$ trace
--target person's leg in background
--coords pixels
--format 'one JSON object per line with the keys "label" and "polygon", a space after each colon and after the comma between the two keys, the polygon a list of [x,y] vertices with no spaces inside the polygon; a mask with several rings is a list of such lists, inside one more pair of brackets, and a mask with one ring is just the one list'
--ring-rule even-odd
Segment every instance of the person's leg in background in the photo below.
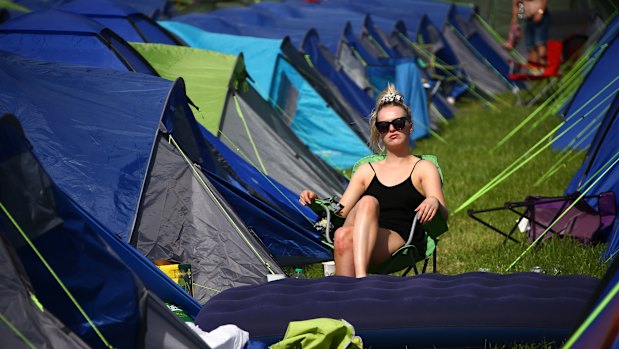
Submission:
{"label": "person's leg in background", "polygon": [[546,44],[548,40],[548,36],[551,18],[550,16],[550,12],[546,9],[540,22],[536,24],[534,32],[534,42],[537,58],[540,65],[545,66],[547,63],[546,54],[547,56],[547,51]]}
{"label": "person's leg in background", "polygon": [[527,52],[527,59],[528,63],[537,64],[539,60],[538,51],[536,45],[536,39],[535,37],[537,24],[530,18],[526,20],[525,27],[525,36],[524,34],[525,41],[525,45]]}

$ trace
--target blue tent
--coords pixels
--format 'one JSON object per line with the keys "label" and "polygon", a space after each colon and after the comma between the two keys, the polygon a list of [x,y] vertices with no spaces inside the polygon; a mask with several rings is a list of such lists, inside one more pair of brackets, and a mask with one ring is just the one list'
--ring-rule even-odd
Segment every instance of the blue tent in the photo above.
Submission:
{"label": "blue tent", "polygon": [[300,49],[311,60],[312,64],[324,77],[332,82],[337,88],[345,99],[363,116],[368,115],[374,106],[374,102],[365,91],[361,89],[341,67],[339,63],[335,62],[335,57],[326,48],[321,42],[318,33],[315,29],[310,29],[305,35],[300,45]]}
{"label": "blue tent", "polygon": [[146,42],[179,45],[183,44],[180,40],[172,35],[154,21],[154,20],[128,5],[111,0],[75,0],[57,8],[60,10],[77,13],[90,18],[100,23],[116,33],[126,41],[133,42]]}
{"label": "blue tent", "polygon": [[248,73],[256,83],[256,90],[277,108],[285,111],[291,120],[291,127],[302,141],[315,153],[333,167],[339,169],[351,168],[357,160],[371,152],[360,137],[363,133],[360,129],[356,132],[334,111],[300,73],[282,57],[280,48],[282,44],[281,40],[255,38],[207,32],[183,23],[171,21],[160,24],[180,37],[191,46],[236,55],[242,52],[248,57],[245,61]]}
{"label": "blue tent", "polygon": [[563,109],[564,123],[559,129],[552,145],[555,150],[572,149],[586,149],[590,144],[611,103],[619,92],[619,67],[616,63],[619,58],[619,31],[606,42],[600,42],[599,58],[592,61],[593,65],[576,92]]}
{"label": "blue tent", "polygon": [[[171,16],[171,4],[164,0],[124,0],[123,3],[128,6],[132,7],[154,19],[156,19],[162,16]],[[16,3],[32,11],[49,9],[61,6],[71,1],[72,0],[13,0],[12,2]]]}
{"label": "blue tent", "polygon": [[[454,5],[449,12],[447,25],[454,28],[460,34],[462,38],[467,40],[470,48],[477,56],[481,60],[501,74],[505,79],[509,73],[509,60],[513,59],[497,42],[494,38],[490,37],[485,29],[480,25],[476,16],[473,16],[474,12],[469,12],[463,13],[462,8]],[[513,81],[508,81],[508,84],[513,84]]]}
{"label": "blue tent", "polygon": [[386,87],[388,82],[394,83],[397,89],[402,92],[406,103],[411,107],[414,127],[411,137],[411,141],[430,135],[430,124],[427,101],[427,96],[422,84],[421,78],[417,67],[414,61],[408,58],[388,58],[376,57],[371,54],[366,46],[352,31],[350,24],[347,24],[344,30],[340,47],[346,46],[365,62],[365,70],[374,90],[377,94]]}
{"label": "blue tent", "polygon": [[[584,162],[575,174],[567,188],[566,193],[582,192],[586,190],[588,195],[597,194],[608,191],[619,193],[619,138],[616,136],[619,131],[619,94],[615,94],[609,108],[606,109],[597,129],[597,132],[593,138]],[[605,239],[609,244],[602,256],[605,259],[616,258],[617,253],[619,253],[619,220],[616,219],[609,234]],[[619,208],[619,195],[617,195],[616,204]]]}
{"label": "blue tent", "polygon": [[[119,240],[113,237],[91,216],[87,214],[62,192],[48,176],[31,150],[34,146],[26,139],[18,119],[8,114],[0,117],[0,175],[3,185],[0,189],[0,232],[15,248],[34,289],[31,298],[41,311],[51,311],[69,328],[94,348],[134,348],[145,342],[154,348],[163,348],[171,340],[189,347],[206,347],[200,338],[176,318],[159,299],[144,289],[142,283],[125,263],[114,253],[113,249],[122,254],[127,251]],[[168,300],[179,304],[195,316],[199,308],[194,300],[162,273],[151,270],[145,273],[140,270],[147,284],[151,284],[149,278],[157,278],[158,290],[167,290],[162,296],[172,295]],[[31,331],[26,331],[20,335],[24,342],[29,343]],[[140,257],[133,255],[133,264],[140,263]],[[6,61],[4,53],[2,59],[4,69]]]}
{"label": "blue tent", "polygon": [[77,14],[55,10],[43,10],[22,15],[0,25],[0,47],[4,50],[35,59],[86,65],[91,66],[134,71],[153,75],[157,75],[152,67],[125,41],[116,34],[99,23],[86,17]]}
{"label": "blue tent", "polygon": [[603,278],[600,282],[589,302],[589,311],[583,314],[581,323],[563,347],[565,349],[611,348],[615,349],[619,344],[619,333],[617,330],[616,325],[619,320],[619,259],[615,259],[611,264]]}
{"label": "blue tent", "polygon": [[[172,82],[147,75],[104,69],[57,65],[47,62],[35,62],[3,53],[0,84],[1,104],[19,118],[43,166],[59,188],[107,232],[103,237],[114,242],[122,258],[130,258],[131,267],[152,272],[153,264],[142,259],[136,260],[129,242],[150,259],[165,259],[191,263],[196,286],[195,299],[203,301],[218,291],[238,285],[266,282],[266,274],[283,272],[225,200],[194,167],[194,163],[206,168],[212,168],[216,162],[207,148],[187,103],[182,80]],[[150,275],[152,283],[145,282],[149,288],[168,292],[160,295],[165,301],[170,294],[166,287]],[[193,302],[182,298],[177,301],[184,306],[197,308]],[[174,136],[174,143],[164,141]]]}

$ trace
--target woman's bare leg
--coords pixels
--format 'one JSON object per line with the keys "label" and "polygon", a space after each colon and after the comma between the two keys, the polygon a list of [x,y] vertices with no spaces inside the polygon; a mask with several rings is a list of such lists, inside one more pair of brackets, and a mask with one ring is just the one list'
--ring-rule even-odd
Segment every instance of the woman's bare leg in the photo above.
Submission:
{"label": "woman's bare leg", "polygon": [[353,225],[353,254],[355,274],[356,277],[366,277],[367,271],[371,256],[374,250],[378,233],[379,204],[376,198],[369,196],[364,196],[356,204],[357,211],[355,217]]}
{"label": "woman's bare leg", "polygon": [[397,233],[393,231],[383,228],[379,228],[375,246],[370,259],[370,266],[377,266],[389,259],[394,252],[405,244],[404,238]]}
{"label": "woman's bare leg", "polygon": [[336,230],[334,237],[334,258],[336,270],[335,275],[342,276],[349,276],[354,277],[355,273],[353,255],[353,225],[345,225]]}
{"label": "woman's bare leg", "polygon": [[[355,263],[355,242],[356,238],[355,233],[356,222],[360,221],[362,225],[367,223],[367,214],[366,209],[370,209],[376,205],[376,211],[378,211],[378,204],[373,197],[369,197],[369,202],[361,205],[357,204],[348,215],[344,225],[337,230],[334,235],[334,257],[336,268],[336,275],[343,276],[359,277],[367,275],[368,264],[377,265],[388,259],[392,253],[402,246],[405,242],[400,235],[390,230],[382,228],[376,228],[376,232],[373,239],[369,240],[360,233],[360,239],[368,245],[362,254],[365,255],[365,268],[362,273],[357,274]],[[357,219],[358,211],[360,216],[366,216],[366,219]],[[376,213],[376,227],[378,227],[378,213]],[[358,231],[369,230],[357,228]]]}

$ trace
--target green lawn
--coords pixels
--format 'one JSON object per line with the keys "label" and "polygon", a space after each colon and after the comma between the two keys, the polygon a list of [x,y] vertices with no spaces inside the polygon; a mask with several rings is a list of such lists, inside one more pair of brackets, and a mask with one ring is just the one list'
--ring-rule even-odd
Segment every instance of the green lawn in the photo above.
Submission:
{"label": "green lawn", "polygon": [[[522,200],[528,195],[538,195],[549,196],[562,195],[573,175],[583,161],[585,153],[574,154],[563,161],[563,155],[548,148],[466,208],[454,214],[454,210],[499,174],[503,169],[519,160],[534,145],[558,125],[561,120],[558,116],[547,117],[536,128],[526,127],[496,151],[490,151],[503,137],[529,115],[532,110],[516,106],[511,95],[501,96],[507,103],[497,104],[499,110],[486,107],[480,102],[471,100],[458,103],[458,116],[441,126],[440,134],[446,142],[442,142],[435,138],[429,138],[418,141],[414,150],[414,154],[433,154],[437,156],[444,175],[444,193],[451,213],[449,221],[450,230],[442,236],[438,251],[438,272],[448,274],[455,274],[485,269],[492,272],[501,273],[528,271],[537,265],[545,272],[555,274],[584,274],[600,277],[605,273],[607,265],[598,260],[606,245],[585,246],[567,239],[551,239],[530,250],[511,269],[507,268],[529,247],[528,243],[503,242],[503,237],[467,216],[467,209],[478,209],[502,206],[505,202]],[[482,215],[500,228],[507,228],[515,223],[517,216],[506,211]],[[322,265],[305,266],[307,277],[318,277],[322,275]],[[538,185],[534,184],[558,164],[559,170]],[[517,231],[516,236],[520,241],[524,240],[524,234]]]}

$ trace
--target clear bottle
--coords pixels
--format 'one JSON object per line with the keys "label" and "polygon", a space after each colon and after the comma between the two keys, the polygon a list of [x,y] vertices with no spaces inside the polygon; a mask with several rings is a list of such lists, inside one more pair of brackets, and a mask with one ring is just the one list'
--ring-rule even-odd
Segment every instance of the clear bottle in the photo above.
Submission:
{"label": "clear bottle", "polygon": [[295,268],[294,273],[294,278],[300,279],[305,278],[305,276],[302,268]]}

